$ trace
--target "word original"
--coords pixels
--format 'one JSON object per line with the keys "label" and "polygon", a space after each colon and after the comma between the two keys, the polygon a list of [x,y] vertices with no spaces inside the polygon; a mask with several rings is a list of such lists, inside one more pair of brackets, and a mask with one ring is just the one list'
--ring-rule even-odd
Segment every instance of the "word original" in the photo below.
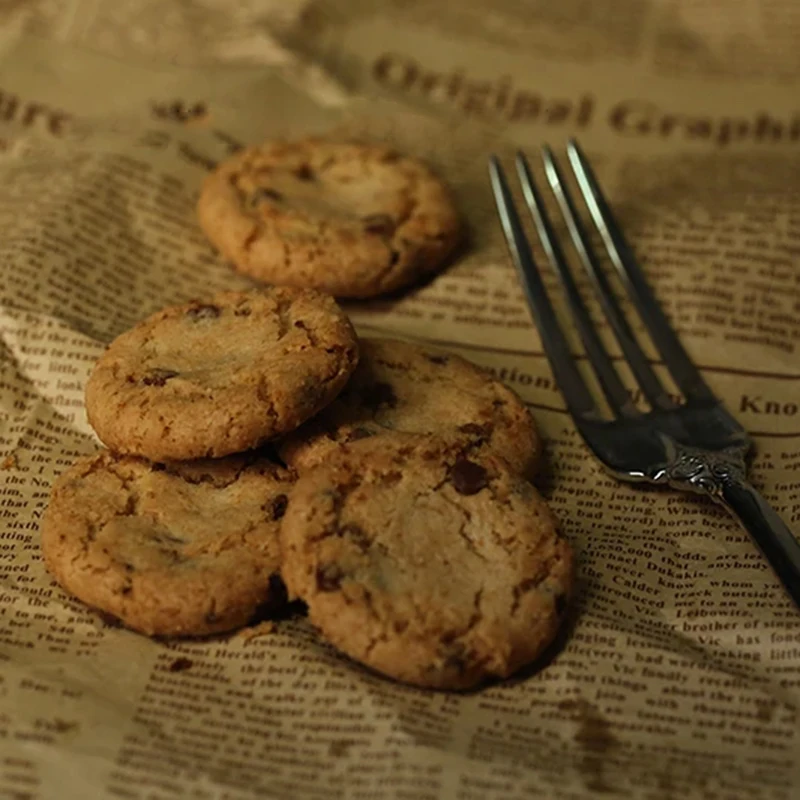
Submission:
{"label": "word original", "polygon": [[373,65],[373,76],[383,87],[417,94],[425,99],[449,104],[465,114],[486,119],[503,118],[511,122],[540,122],[550,125],[570,123],[582,129],[590,124],[594,111],[594,99],[588,93],[577,98],[548,97],[541,93],[516,88],[508,75],[494,80],[477,80],[467,77],[463,69],[458,68],[450,72],[437,72],[424,68],[411,57],[390,53],[381,56]]}

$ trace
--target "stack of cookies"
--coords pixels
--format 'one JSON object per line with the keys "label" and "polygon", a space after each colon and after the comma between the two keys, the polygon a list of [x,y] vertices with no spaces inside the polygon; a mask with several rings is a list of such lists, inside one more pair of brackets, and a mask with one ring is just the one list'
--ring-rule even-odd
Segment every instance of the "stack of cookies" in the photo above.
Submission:
{"label": "stack of cookies", "polygon": [[265,442],[294,429],[325,406],[341,391],[357,364],[358,348],[353,328],[334,300],[315,291],[276,287],[260,293],[220,293],[209,300],[163,309],[115,339],[94,367],[86,387],[86,416],[108,449],[78,462],[56,482],[42,528],[42,548],[47,566],[59,582],[81,600],[120,619],[125,625],[149,635],[206,635],[239,627],[286,596],[276,578],[280,567],[279,528],[297,475],[257,448]]}
{"label": "stack of cookies", "polygon": [[[108,449],[78,462],[56,482],[42,528],[42,548],[49,571],[73,595],[148,636],[199,636],[229,631],[283,610],[287,599],[303,599],[312,622],[335,647],[363,664],[399,680],[430,687],[468,688],[491,676],[505,677],[540,655],[556,634],[572,587],[572,553],[547,505],[528,481],[535,473],[541,445],[533,421],[519,398],[490,375],[457,356],[387,339],[359,340],[336,300],[315,288],[284,285],[251,292],[228,292],[159,311],[113,341],[96,365],[85,389],[89,422]],[[232,203],[249,204],[252,178],[271,182],[274,206],[328,169],[345,188],[353,157],[305,146],[286,150],[298,158],[291,180],[259,151],[243,154],[210,182]],[[440,256],[451,244],[417,233],[430,223],[435,192],[412,170],[405,178],[422,199],[386,190],[409,201],[378,236],[397,257],[357,285],[359,294],[399,285],[397,267],[406,280],[438,246]],[[249,270],[275,261],[265,255],[294,235],[292,213],[281,207],[244,236],[249,244],[239,253],[231,237],[225,247]],[[324,271],[313,273],[327,291],[341,293],[340,272],[328,254]],[[374,232],[354,242],[364,266],[375,254]],[[366,163],[383,180],[398,159]],[[384,197],[377,182],[372,200]]]}

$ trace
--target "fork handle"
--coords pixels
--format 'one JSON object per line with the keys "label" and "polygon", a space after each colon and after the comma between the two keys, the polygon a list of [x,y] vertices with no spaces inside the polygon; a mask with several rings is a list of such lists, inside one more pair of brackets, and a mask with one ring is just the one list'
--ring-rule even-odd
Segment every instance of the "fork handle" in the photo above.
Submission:
{"label": "fork handle", "polygon": [[782,582],[797,606],[800,607],[800,543],[780,517],[755,488],[746,481],[738,478],[731,478],[723,482],[718,498],[740,522],[757,544]]}

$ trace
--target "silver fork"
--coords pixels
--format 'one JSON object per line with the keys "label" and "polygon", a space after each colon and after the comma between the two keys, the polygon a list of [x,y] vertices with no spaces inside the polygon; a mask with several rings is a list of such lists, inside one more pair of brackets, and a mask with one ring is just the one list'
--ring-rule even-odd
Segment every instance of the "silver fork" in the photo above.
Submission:
{"label": "silver fork", "polygon": [[612,263],[685,401],[678,405],[667,393],[636,340],[600,266],[552,151],[546,146],[542,150],[546,177],[565,221],[575,250],[592,283],[621,349],[652,410],[645,413],[638,411],[600,340],[571,274],[524,155],[517,154],[516,166],[521,187],[543,247],[558,276],[590,362],[614,417],[610,420],[600,411],[575,363],[536,266],[500,162],[492,155],[488,169],[502,227],[556,381],[581,436],[602,465],[620,480],[664,484],[678,489],[707,495],[731,511],[756,542],[796,604],[800,607],[800,544],[780,517],[746,480],[746,458],[752,444],[748,434],[715,397],[688,356],[656,300],[620,230],[582,151],[572,139],[567,146],[567,156],[582,196]]}

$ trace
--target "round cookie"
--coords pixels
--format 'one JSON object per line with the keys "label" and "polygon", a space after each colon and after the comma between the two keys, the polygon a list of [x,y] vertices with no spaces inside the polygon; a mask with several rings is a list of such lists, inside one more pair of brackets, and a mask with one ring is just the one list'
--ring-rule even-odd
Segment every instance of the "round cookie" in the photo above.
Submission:
{"label": "round cookie", "polygon": [[312,290],[272,287],[259,292],[221,292],[202,302],[196,301],[160,310],[114,340],[96,363],[86,386],[87,418],[104,444],[118,452],[142,456],[155,461],[218,457],[252,448],[299,425],[336,397],[357,364],[358,346],[352,325],[333,299]]}
{"label": "round cookie", "polygon": [[280,560],[279,527],[295,475],[265,458],[239,456],[164,465],[102,451],[78,461],[56,481],[42,525],[41,545],[46,565],[61,586],[87,604],[119,618],[126,626],[149,635],[203,635],[229,630],[247,623],[258,611],[286,600],[277,576]]}
{"label": "round cookie", "polygon": [[449,443],[459,443],[471,451],[488,449],[506,459],[513,468],[529,478],[534,474],[542,446],[535,424],[528,410],[516,394],[485,371],[458,356],[396,340],[361,338],[359,366],[338,398],[314,418],[279,443],[280,456],[295,469],[305,470],[321,462],[343,443],[389,431],[433,435]]}
{"label": "round cookie", "polygon": [[382,146],[308,139],[294,142],[270,142],[246,149],[223,163],[204,181],[197,207],[199,221],[208,238],[240,272],[269,283],[315,288],[340,297],[364,298],[397,290],[438,269],[454,250],[459,238],[459,220],[447,190],[425,165]]}
{"label": "round cookie", "polygon": [[298,477],[281,527],[282,574],[290,596],[300,597],[307,603],[311,620],[329,641],[352,658],[392,678],[422,686],[450,689],[466,689],[489,677],[505,677],[537,658],[554,638],[571,591],[573,575],[572,550],[559,534],[554,516],[536,490],[493,455],[469,460],[431,440],[421,444],[416,436],[403,445],[374,439],[348,445],[327,462]]}

